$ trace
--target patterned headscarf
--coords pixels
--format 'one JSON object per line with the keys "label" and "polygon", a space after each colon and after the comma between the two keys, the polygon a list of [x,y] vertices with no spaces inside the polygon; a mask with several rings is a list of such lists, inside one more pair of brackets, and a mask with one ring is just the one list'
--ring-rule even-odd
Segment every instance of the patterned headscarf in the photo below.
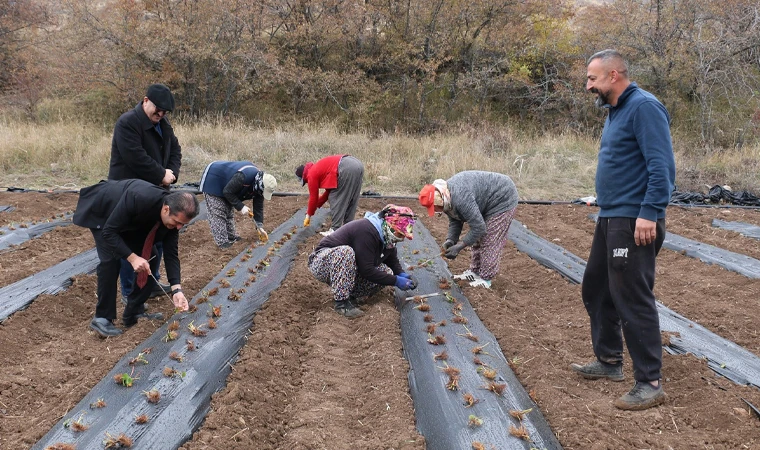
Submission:
{"label": "patterned headscarf", "polygon": [[434,201],[435,205],[443,207],[444,212],[448,213],[452,209],[451,204],[451,199],[450,192],[448,188],[446,180],[440,179],[436,179],[432,183],[436,190],[436,193]]}
{"label": "patterned headscarf", "polygon": [[403,241],[404,238],[400,238],[395,235],[396,231],[402,233],[406,239],[413,239],[413,227],[416,217],[410,208],[389,204],[384,207],[378,214],[383,220],[382,229],[387,248],[391,248],[397,243]]}

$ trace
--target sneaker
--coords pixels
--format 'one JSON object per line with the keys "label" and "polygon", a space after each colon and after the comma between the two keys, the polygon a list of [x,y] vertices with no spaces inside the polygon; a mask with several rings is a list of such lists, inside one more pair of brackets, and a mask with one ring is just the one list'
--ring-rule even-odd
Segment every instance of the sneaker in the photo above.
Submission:
{"label": "sneaker", "polygon": [[469,283],[470,286],[475,287],[484,287],[488,289],[491,289],[491,280],[487,280],[483,279],[478,276],[475,276],[474,280]]}
{"label": "sneaker", "polygon": [[614,406],[623,410],[644,410],[662,404],[666,399],[666,395],[662,387],[662,382],[660,381],[657,387],[652,386],[649,382],[636,381],[634,387],[626,394],[617,399],[614,403]]}
{"label": "sneaker", "polygon": [[321,234],[321,235],[326,237],[327,236],[328,236],[335,232],[336,231],[332,228],[329,229],[325,231],[319,233]]}
{"label": "sneaker", "polygon": [[456,275],[453,276],[453,279],[460,280],[474,281],[477,275],[473,272],[471,270],[467,269],[462,274]]}
{"label": "sneaker", "polygon": [[349,301],[344,301],[342,302],[336,302],[335,307],[335,311],[340,314],[346,317],[351,319],[362,316],[364,313],[352,303]]}
{"label": "sneaker", "polygon": [[231,247],[234,242],[235,241],[229,241],[219,245],[220,250],[221,249],[225,249]]}
{"label": "sneaker", "polygon": [[243,240],[243,238],[241,236],[237,235],[232,239],[231,238],[230,242],[235,242]]}
{"label": "sneaker", "polygon": [[580,374],[583,378],[590,379],[597,379],[606,378],[612,381],[618,382],[624,380],[622,365],[615,366],[606,364],[596,360],[583,365],[575,364],[576,363],[571,364],[571,369]]}
{"label": "sneaker", "polygon": [[159,312],[155,313],[151,313],[143,312],[130,317],[126,316],[122,317],[122,324],[127,328],[131,327],[137,323],[138,319],[155,320],[163,320],[164,318],[163,314]]}

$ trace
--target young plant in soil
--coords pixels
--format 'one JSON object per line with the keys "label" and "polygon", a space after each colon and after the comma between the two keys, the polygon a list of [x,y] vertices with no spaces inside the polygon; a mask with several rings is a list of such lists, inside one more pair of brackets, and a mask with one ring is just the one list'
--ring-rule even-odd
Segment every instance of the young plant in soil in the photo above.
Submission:
{"label": "young plant in soil", "polygon": [[236,274],[236,270],[235,268],[231,268],[231,269],[227,271],[226,276],[229,277],[234,277]]}
{"label": "young plant in soil", "polygon": [[116,437],[113,436],[106,432],[106,438],[103,442],[105,449],[112,449],[131,448],[133,443],[132,439],[127,436],[123,433]]}
{"label": "young plant in soil", "polygon": [[443,320],[436,325],[440,326],[446,326],[446,321],[445,319]]}
{"label": "young plant in soil", "polygon": [[222,307],[220,306],[215,306],[211,303],[209,301],[210,309],[208,314],[212,317],[217,318],[221,317],[222,313]]}
{"label": "young plant in soil", "polygon": [[215,320],[213,318],[209,318],[207,322],[207,327],[210,329],[215,329],[217,328],[217,324]]}
{"label": "young plant in soil", "polygon": [[425,331],[429,334],[434,334],[436,330],[437,326],[436,324],[428,324],[425,329]]}
{"label": "young plant in soil", "polygon": [[506,384],[501,384],[493,382],[489,382],[489,384],[484,386],[483,387],[483,388],[496,394],[500,396],[503,395],[504,392],[507,386]]}
{"label": "young plant in soil", "polygon": [[134,377],[130,374],[125,373],[121,373],[114,376],[114,380],[116,383],[125,387],[133,387],[134,381],[138,379],[138,377]]}
{"label": "young plant in soil", "polygon": [[426,322],[431,322],[435,319],[434,318],[432,314],[427,314],[423,317],[423,321]]}
{"label": "young plant in soil", "polygon": [[135,416],[135,423],[140,424],[145,424],[149,421],[149,417],[147,415],[143,414],[141,415],[139,415]]}
{"label": "young plant in soil", "polygon": [[447,390],[455,391],[459,389],[459,383],[460,379],[459,375],[450,375],[448,381],[445,386]]}
{"label": "young plant in soil", "polygon": [[516,371],[517,371],[518,365],[522,362],[522,358],[515,356],[515,357],[507,359],[507,362],[511,370]]}
{"label": "young plant in soil", "polygon": [[224,279],[219,280],[218,284],[223,288],[227,288],[230,287],[230,283],[229,282],[227,279],[223,278]]}
{"label": "young plant in soil", "polygon": [[446,351],[445,350],[441,352],[436,354],[434,352],[434,361],[440,361],[438,360],[444,361],[448,359],[448,355]]}
{"label": "young plant in soil", "polygon": [[521,421],[522,421],[525,415],[531,412],[533,408],[528,408],[530,409],[522,410],[510,410],[509,413],[512,417]]}
{"label": "young plant in soil", "polygon": [[63,426],[70,429],[75,432],[82,432],[87,430],[90,427],[83,422],[84,412],[74,421],[68,420],[64,422]]}
{"label": "young plant in soil", "polygon": [[103,398],[98,398],[96,401],[90,404],[90,409],[98,409],[103,408],[107,406],[107,404]]}
{"label": "young plant in soil", "polygon": [[438,335],[434,337],[430,335],[427,341],[427,342],[433,345],[443,345],[447,342],[444,335]]}
{"label": "young plant in soil", "polygon": [[234,289],[231,289],[227,299],[231,301],[239,301],[241,297]]}
{"label": "young plant in soil", "polygon": [[490,355],[486,352],[484,350],[485,347],[491,343],[487,343],[484,345],[475,347],[471,350],[472,352],[473,353],[477,355],[477,354]]}
{"label": "young plant in soil", "polygon": [[167,334],[161,339],[165,342],[167,342],[175,340],[179,337],[179,332],[177,331],[171,330],[167,330]]}
{"label": "young plant in soil", "polygon": [[458,336],[462,336],[474,342],[479,342],[479,338],[475,335],[465,326],[464,327],[467,332],[466,334],[457,333]]}
{"label": "young plant in soil", "polygon": [[210,288],[208,296],[210,297],[215,296],[218,294],[219,288],[217,287],[215,287],[211,289]]}
{"label": "young plant in soil", "polygon": [[186,347],[188,351],[194,351],[196,350],[196,346],[193,340],[187,339],[186,342]]}
{"label": "young plant in soil", "polygon": [[457,300],[456,299],[449,291],[445,292],[445,296],[448,302],[451,303],[456,303]]}
{"label": "young plant in soil", "polygon": [[169,354],[169,358],[178,362],[183,362],[184,360],[183,356],[178,353],[179,352],[173,351]]}
{"label": "young plant in soil", "polygon": [[478,441],[474,441],[471,445],[473,450],[486,450],[486,449],[485,445]]}
{"label": "young plant in soil", "polygon": [[496,370],[489,368],[482,367],[478,367],[477,371],[487,379],[489,380],[493,380],[497,377],[498,373]]}
{"label": "young plant in soil", "polygon": [[195,313],[198,309],[197,305],[193,304],[190,304],[188,307],[188,313]]}
{"label": "young plant in soil", "polygon": [[536,390],[535,389],[531,389],[528,393],[529,397],[537,404],[538,403],[538,399]]}
{"label": "young plant in soil", "polygon": [[483,425],[483,420],[476,416],[471,414],[468,418],[468,426],[471,427],[479,427]]}
{"label": "young plant in soil", "polygon": [[148,360],[145,357],[143,352],[139,352],[137,356],[129,361],[129,365],[133,366],[139,363],[145,364],[145,365],[149,364]]}
{"label": "young plant in soil", "polygon": [[450,283],[447,279],[443,278],[442,277],[439,281],[439,288],[442,290],[446,290],[451,288],[451,284]]}
{"label": "young plant in soil", "polygon": [[455,323],[460,324],[466,325],[468,323],[468,319],[466,317],[459,315],[455,315],[455,317],[450,320]]}
{"label": "young plant in soil", "polygon": [[76,450],[76,448],[73,444],[65,443],[55,443],[47,447],[46,446],[44,450]]}
{"label": "young plant in soil", "polygon": [[468,408],[473,406],[479,402],[479,399],[477,399],[470,393],[467,393],[463,394],[463,399],[465,407]]}
{"label": "young plant in soil", "polygon": [[420,310],[418,311],[426,312],[430,311],[431,308],[429,304],[425,303],[423,303],[419,305],[414,308]]}
{"label": "young plant in soil", "polygon": [[527,430],[522,423],[519,428],[515,427],[514,425],[510,425],[509,429],[509,433],[514,436],[523,440],[530,442],[531,440],[530,436]]}
{"label": "young plant in soil", "polygon": [[200,327],[196,327],[192,321],[190,322],[192,323],[188,324],[188,328],[193,335],[197,337],[202,337],[207,335],[207,331],[203,330],[200,329]]}
{"label": "young plant in soil", "polygon": [[159,391],[154,389],[150,391],[143,391],[144,396],[145,395],[148,402],[154,404],[158,403],[160,401],[161,395]]}

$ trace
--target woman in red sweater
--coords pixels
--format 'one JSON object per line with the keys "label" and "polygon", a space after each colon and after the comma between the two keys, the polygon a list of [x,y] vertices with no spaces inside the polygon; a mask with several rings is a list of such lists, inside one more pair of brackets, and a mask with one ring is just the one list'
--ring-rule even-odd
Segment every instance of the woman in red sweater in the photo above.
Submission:
{"label": "woman in red sweater", "polygon": [[[329,200],[332,219],[331,229],[321,234],[328,235],[345,224],[353,220],[357,209],[363,178],[364,169],[362,163],[355,157],[348,155],[334,155],[320,159],[315,163],[309,162],[296,168],[295,173],[304,186],[308,183],[309,197],[307,212],[303,223],[304,227],[310,226],[310,217]],[[324,189],[324,193],[319,194],[319,189]]]}

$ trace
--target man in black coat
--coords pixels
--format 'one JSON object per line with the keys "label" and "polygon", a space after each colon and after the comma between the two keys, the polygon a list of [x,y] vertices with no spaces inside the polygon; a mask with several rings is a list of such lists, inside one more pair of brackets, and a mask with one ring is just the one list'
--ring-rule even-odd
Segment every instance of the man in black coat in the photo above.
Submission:
{"label": "man in black coat", "polygon": [[[149,87],[143,100],[133,109],[123,114],[116,123],[114,130],[108,180],[140,179],[168,189],[169,185],[176,183],[181,164],[181,147],[165,114],[174,110],[174,98],[168,87],[162,84],[154,84]],[[130,265],[124,260],[120,274],[123,299],[129,296],[134,283],[134,274]],[[159,280],[159,272],[161,249],[159,245],[156,261],[152,266],[153,275]],[[157,285],[151,297],[162,295],[168,289],[167,285]]]}
{"label": "man in black coat", "polygon": [[103,337],[115,336],[123,332],[112,324],[116,317],[117,280],[122,259],[128,260],[132,270],[138,274],[134,288],[128,298],[122,317],[123,326],[129,327],[135,324],[139,318],[164,319],[160,313],[146,314],[144,304],[156,283],[150,275],[149,261],[156,256],[155,243],[162,243],[167,277],[171,285],[171,299],[179,310],[188,310],[188,304],[180,285],[180,263],[178,255],[178,231],[198,214],[199,206],[197,199],[191,192],[185,191],[170,192],[143,180],[132,179],[119,181],[102,181],[95,185],[82,189],[72,223],[91,229],[100,261],[97,267],[98,284],[97,291],[98,301],[94,318],[89,326]]}

